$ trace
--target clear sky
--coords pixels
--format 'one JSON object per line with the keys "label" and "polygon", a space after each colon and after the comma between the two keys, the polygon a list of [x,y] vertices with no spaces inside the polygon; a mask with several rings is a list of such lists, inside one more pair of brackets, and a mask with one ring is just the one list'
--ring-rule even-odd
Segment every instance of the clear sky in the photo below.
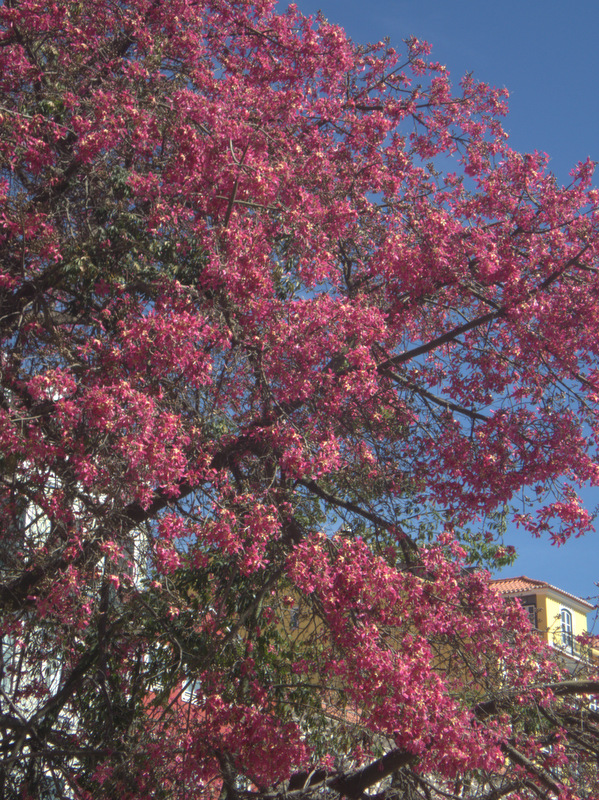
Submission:
{"label": "clear sky", "polygon": [[[599,2],[595,0],[507,0],[495,4],[489,0],[304,0],[297,0],[298,9],[309,15],[321,10],[326,18],[342,26],[355,42],[374,42],[388,37],[395,48],[401,50],[403,38],[413,35],[432,44],[432,58],[446,65],[456,83],[467,72],[472,72],[475,78],[495,86],[508,88],[510,95],[510,115],[503,121],[513,148],[522,151],[538,150],[549,154],[551,168],[561,183],[569,182],[568,173],[577,162],[590,157],[599,161]],[[503,577],[525,574],[530,577],[547,581],[581,597],[595,598],[599,592],[595,584],[599,579],[599,533],[572,541],[560,548],[552,547],[545,540],[535,540],[521,531],[509,530],[505,543],[517,546],[520,554],[515,566],[502,572]],[[584,493],[589,509],[599,504],[599,489]]]}

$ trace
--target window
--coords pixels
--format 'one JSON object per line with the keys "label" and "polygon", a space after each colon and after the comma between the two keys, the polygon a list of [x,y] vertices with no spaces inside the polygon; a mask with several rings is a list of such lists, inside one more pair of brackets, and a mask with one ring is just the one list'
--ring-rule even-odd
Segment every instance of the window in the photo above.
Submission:
{"label": "window", "polygon": [[298,630],[299,628],[300,614],[299,607],[295,606],[291,610],[289,620],[290,630]]}
{"label": "window", "polygon": [[525,605],[523,606],[529,618],[532,629],[537,629],[537,610],[536,605]]}
{"label": "window", "polygon": [[569,650],[573,650],[573,634],[572,617],[571,613],[568,609],[562,608],[561,611],[561,646]]}
{"label": "window", "polygon": [[183,702],[190,703],[196,705],[198,704],[198,692],[200,691],[201,681],[197,678],[191,678],[182,686],[181,698]]}

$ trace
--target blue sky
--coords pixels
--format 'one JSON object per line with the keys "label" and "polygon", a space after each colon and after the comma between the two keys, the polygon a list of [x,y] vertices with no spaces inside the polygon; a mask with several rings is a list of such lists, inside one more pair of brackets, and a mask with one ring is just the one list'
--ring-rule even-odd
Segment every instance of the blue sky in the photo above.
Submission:
{"label": "blue sky", "polygon": [[[341,25],[355,42],[373,42],[389,37],[395,48],[401,50],[403,39],[412,34],[433,44],[432,58],[446,65],[456,84],[465,72],[472,72],[475,78],[510,91],[510,113],[504,122],[512,147],[521,151],[538,150],[549,154],[551,168],[561,183],[569,182],[568,173],[577,162],[590,157],[599,161],[599,48],[597,42],[599,27],[599,4],[594,0],[504,0],[500,3],[477,0],[297,0],[298,7],[304,14],[315,14],[319,9],[330,21]],[[599,578],[599,533],[575,540],[558,549],[514,529],[506,535],[506,544],[515,544],[520,554],[515,566],[501,573],[505,577],[523,574],[552,583],[576,595],[587,598],[596,597],[599,591],[595,585]],[[584,493],[589,509],[599,504],[599,489]]]}

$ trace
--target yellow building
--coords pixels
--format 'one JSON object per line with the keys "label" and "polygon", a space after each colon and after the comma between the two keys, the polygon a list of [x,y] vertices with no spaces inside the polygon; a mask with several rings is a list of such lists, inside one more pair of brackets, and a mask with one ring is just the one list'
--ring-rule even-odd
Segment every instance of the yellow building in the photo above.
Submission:
{"label": "yellow building", "polygon": [[591,657],[591,650],[578,642],[577,637],[587,632],[587,614],[595,608],[590,603],[544,581],[534,580],[524,576],[498,579],[491,582],[492,586],[502,595],[511,599],[518,599],[528,614],[531,621],[531,625],[548,644],[560,652],[572,671],[577,664],[588,661]]}

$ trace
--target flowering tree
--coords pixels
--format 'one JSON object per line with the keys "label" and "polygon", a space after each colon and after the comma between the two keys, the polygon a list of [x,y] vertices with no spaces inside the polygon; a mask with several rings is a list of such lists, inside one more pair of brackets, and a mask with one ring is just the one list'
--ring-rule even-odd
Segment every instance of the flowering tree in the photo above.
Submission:
{"label": "flowering tree", "polygon": [[[1,797],[256,798],[360,797],[367,790],[382,798],[579,798],[596,791],[599,718],[583,697],[599,690],[595,675],[565,676],[530,631],[519,607],[505,605],[489,588],[486,573],[463,570],[463,565],[506,556],[495,534],[512,512],[523,529],[561,541],[592,527],[575,489],[598,480],[599,193],[591,187],[592,163],[578,164],[568,187],[558,187],[541,155],[511,152],[499,120],[505,112],[505,94],[466,78],[453,90],[445,68],[428,60],[428,46],[411,38],[400,54],[384,44],[358,48],[326,20],[307,20],[293,7],[281,15],[265,0],[5,0],[0,9],[0,334],[2,338],[0,413]],[[523,488],[536,496],[538,512],[509,506]]]}

